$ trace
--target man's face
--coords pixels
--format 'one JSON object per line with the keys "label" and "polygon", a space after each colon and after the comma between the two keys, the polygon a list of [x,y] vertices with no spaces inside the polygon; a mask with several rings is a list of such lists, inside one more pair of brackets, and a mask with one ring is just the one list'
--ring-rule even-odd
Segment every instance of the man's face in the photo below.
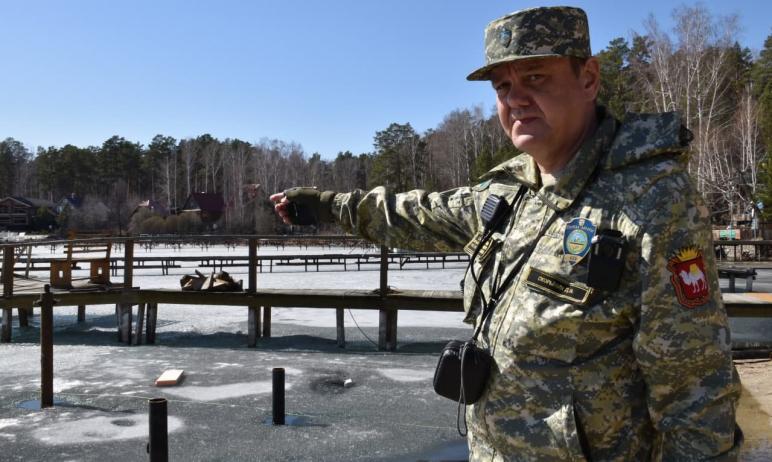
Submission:
{"label": "man's face", "polygon": [[541,166],[553,164],[564,166],[578,148],[588,129],[594,122],[594,102],[598,87],[597,61],[590,58],[577,77],[568,58],[555,57],[529,59],[502,64],[491,71],[491,82],[496,92],[498,114],[501,125],[516,147],[534,157]]}

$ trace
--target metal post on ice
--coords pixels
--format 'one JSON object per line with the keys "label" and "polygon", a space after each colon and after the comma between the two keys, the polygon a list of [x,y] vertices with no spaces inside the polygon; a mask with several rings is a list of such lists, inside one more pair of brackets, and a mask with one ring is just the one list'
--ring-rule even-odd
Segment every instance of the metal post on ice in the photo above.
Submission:
{"label": "metal post on ice", "polygon": [[41,369],[41,387],[40,404],[41,408],[53,407],[54,403],[53,396],[53,307],[56,301],[53,296],[50,290],[50,285],[46,284],[44,287],[44,292],[36,303],[41,307],[40,326]]}
{"label": "metal post on ice", "polygon": [[273,421],[274,425],[285,425],[285,368],[274,368],[272,371],[272,377],[273,401],[272,405]]}
{"label": "metal post on ice", "polygon": [[147,450],[150,462],[168,462],[168,438],[167,415],[167,400],[164,398],[153,398],[149,400],[149,442],[147,446]]}

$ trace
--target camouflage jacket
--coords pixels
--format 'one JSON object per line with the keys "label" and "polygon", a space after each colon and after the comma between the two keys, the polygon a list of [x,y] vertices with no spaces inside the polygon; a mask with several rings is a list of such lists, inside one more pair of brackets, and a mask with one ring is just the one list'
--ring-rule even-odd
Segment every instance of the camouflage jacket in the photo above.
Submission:
{"label": "camouflage jacket", "polygon": [[[480,291],[487,299],[532,244],[533,249],[483,327],[481,341],[490,348],[494,361],[487,388],[479,402],[467,408],[471,460],[587,460],[600,461],[733,459],[741,436],[735,437],[735,409],[740,392],[739,380],[732,364],[728,323],[719,290],[707,210],[687,174],[684,133],[678,114],[628,115],[623,123],[603,116],[594,135],[587,139],[554,185],[542,186],[537,166],[529,155],[520,155],[488,172],[479,186],[434,193],[417,190],[394,195],[383,188],[336,195],[332,209],[343,229],[391,247],[447,251],[462,249],[482,227],[479,211],[490,193],[512,201],[521,185],[528,190],[505,224],[493,234],[494,250],[473,264],[481,286],[479,290],[467,271],[464,289],[464,303],[468,322],[480,322]],[[597,290],[586,286],[588,239],[603,230],[619,230],[628,248],[616,290]]]}

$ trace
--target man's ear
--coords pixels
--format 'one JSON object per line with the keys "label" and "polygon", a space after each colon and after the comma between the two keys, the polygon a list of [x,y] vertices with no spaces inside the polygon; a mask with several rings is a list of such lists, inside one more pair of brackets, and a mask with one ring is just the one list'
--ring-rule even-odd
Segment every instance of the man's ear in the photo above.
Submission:
{"label": "man's ear", "polygon": [[580,79],[584,92],[589,100],[595,100],[599,91],[600,85],[600,69],[598,60],[594,57],[589,57],[585,63],[580,74]]}

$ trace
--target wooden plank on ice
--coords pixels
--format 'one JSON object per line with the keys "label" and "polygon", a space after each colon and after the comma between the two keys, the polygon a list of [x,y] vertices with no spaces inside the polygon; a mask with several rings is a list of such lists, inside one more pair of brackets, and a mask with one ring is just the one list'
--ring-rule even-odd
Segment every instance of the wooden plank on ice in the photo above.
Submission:
{"label": "wooden plank on ice", "polygon": [[173,386],[178,384],[182,377],[184,370],[173,369],[164,371],[156,380],[154,385],[158,386]]}

